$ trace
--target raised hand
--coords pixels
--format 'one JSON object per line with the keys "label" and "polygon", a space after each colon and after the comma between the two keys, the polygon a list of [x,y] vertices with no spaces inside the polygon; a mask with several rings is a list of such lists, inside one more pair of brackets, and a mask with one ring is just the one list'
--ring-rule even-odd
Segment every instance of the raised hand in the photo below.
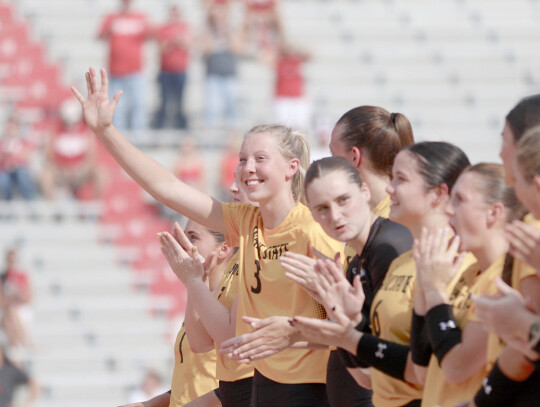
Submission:
{"label": "raised hand", "polygon": [[341,312],[348,318],[356,323],[360,323],[362,316],[361,312],[365,300],[365,296],[359,276],[355,276],[352,286],[343,273],[339,256],[333,260],[328,258],[318,259],[315,269],[318,275],[318,290],[322,303],[325,307],[330,318],[335,319],[335,312]]}
{"label": "raised hand", "polygon": [[91,131],[98,135],[102,133],[112,122],[116,108],[118,102],[122,93],[120,90],[114,95],[112,100],[109,100],[108,91],[108,79],[105,69],[100,69],[101,79],[101,87],[96,72],[92,67],[85,74],[88,94],[86,100],[75,87],[70,88],[81,104],[83,110],[83,114],[86,122]]}
{"label": "raised hand", "polygon": [[525,224],[524,222],[519,221],[515,221],[510,224],[506,225],[506,235],[510,244],[509,253],[518,259],[528,264],[536,270],[538,275],[540,275],[540,229],[532,225]]}
{"label": "raised hand", "polygon": [[205,273],[202,258],[197,251],[196,247],[192,246],[189,254],[170,233],[166,232],[158,233],[158,237],[161,244],[161,249],[174,273],[184,284],[187,288],[192,283],[203,279]]}
{"label": "raised hand", "polygon": [[417,268],[418,284],[421,284],[423,289],[427,296],[429,292],[436,292],[442,296],[446,295],[447,286],[458,271],[465,257],[466,253],[459,253],[460,238],[457,235],[451,238],[452,233],[449,227],[429,231],[425,228],[422,229],[420,240],[414,245],[413,255]]}

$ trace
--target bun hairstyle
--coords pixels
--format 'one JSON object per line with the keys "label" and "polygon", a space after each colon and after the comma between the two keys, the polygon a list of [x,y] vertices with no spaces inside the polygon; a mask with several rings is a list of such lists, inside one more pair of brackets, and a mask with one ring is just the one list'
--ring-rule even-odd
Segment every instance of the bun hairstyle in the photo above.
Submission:
{"label": "bun hairstyle", "polygon": [[414,155],[417,160],[420,172],[428,188],[433,188],[443,184],[447,185],[450,192],[459,176],[470,164],[469,160],[464,152],[458,147],[452,144],[445,142],[421,142],[409,146],[404,149]]}
{"label": "bun hairstyle", "polygon": [[314,180],[336,171],[340,171],[344,172],[351,182],[355,183],[362,188],[363,182],[357,170],[346,160],[340,157],[327,157],[314,161],[310,166],[306,173],[304,185],[305,191],[305,195],[307,198],[307,190],[309,186]]}
{"label": "bun hairstyle", "polygon": [[536,94],[522,99],[506,116],[506,120],[511,130],[515,142],[519,141],[527,130],[533,127],[540,125],[540,94]]}
{"label": "bun hairstyle", "polygon": [[540,176],[540,125],[527,131],[519,141],[516,148],[515,157],[524,179],[530,184],[535,176]]}
{"label": "bun hairstyle", "polygon": [[300,161],[298,170],[295,174],[292,181],[292,191],[293,197],[296,202],[301,202],[306,203],[303,195],[305,174],[310,162],[310,148],[305,134],[301,132],[279,124],[271,124],[269,125],[261,125],[253,127],[245,136],[260,134],[265,134],[276,138],[276,144],[283,157],[288,160],[296,158]]}
{"label": "bun hairstyle", "polygon": [[384,175],[391,176],[392,168],[395,157],[402,148],[414,143],[414,137],[411,125],[406,116],[400,113],[391,113],[381,107],[369,106],[361,106],[352,109],[343,115],[336,124],[341,130],[341,140],[349,150],[356,147],[362,150],[368,157],[374,170]]}

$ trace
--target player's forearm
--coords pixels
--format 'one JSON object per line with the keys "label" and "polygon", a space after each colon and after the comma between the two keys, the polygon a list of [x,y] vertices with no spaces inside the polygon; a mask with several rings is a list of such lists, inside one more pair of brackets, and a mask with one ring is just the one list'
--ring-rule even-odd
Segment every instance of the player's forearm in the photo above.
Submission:
{"label": "player's forearm", "polygon": [[501,370],[507,377],[515,381],[524,381],[535,371],[534,366],[518,351],[507,346],[503,351],[499,358],[498,363]]}
{"label": "player's forearm", "polygon": [[188,288],[188,295],[191,305],[196,311],[203,326],[215,343],[219,344],[234,336],[234,323],[233,319],[235,316],[231,314],[231,310],[226,307],[215,298],[214,294],[209,291],[202,281],[190,284]]}
{"label": "player's forearm", "polygon": [[[110,125],[96,132],[103,145],[120,165],[136,182],[156,199],[193,220],[220,232],[226,232],[222,217],[220,204],[209,196],[182,182],[169,170],[134,146],[112,125]],[[220,216],[211,216],[215,213]]]}
{"label": "player's forearm", "polygon": [[186,334],[191,350],[195,353],[205,353],[215,348],[213,338],[209,335],[201,321],[199,315],[193,308],[191,301],[188,300],[186,305],[185,322],[184,321]]}

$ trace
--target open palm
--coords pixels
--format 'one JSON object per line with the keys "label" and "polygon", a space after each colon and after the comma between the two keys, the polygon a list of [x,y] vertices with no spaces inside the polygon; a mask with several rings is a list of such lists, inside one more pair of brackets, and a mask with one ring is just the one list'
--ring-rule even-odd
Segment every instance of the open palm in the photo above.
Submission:
{"label": "open palm", "polygon": [[117,92],[110,101],[108,93],[108,79],[105,69],[100,69],[101,79],[101,88],[95,68],[91,68],[85,73],[88,95],[86,100],[75,87],[70,88],[81,104],[85,120],[90,130],[97,134],[107,127],[111,125],[118,102],[122,93],[121,91]]}

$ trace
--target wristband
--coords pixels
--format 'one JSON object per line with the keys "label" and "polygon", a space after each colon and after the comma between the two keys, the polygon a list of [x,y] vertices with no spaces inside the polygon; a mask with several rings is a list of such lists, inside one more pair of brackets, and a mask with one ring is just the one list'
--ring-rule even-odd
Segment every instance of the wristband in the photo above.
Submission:
{"label": "wristband", "polygon": [[357,357],[346,350],[341,348],[337,348],[337,353],[341,362],[345,367],[350,368],[366,368],[370,367],[370,365],[358,359]]}
{"label": "wristband", "polygon": [[461,342],[461,331],[453,315],[452,308],[450,304],[440,304],[429,310],[426,316],[426,323],[429,339],[434,353],[440,363],[446,354],[455,346]]}
{"label": "wristband", "polygon": [[356,357],[360,360],[379,370],[388,375],[400,380],[404,381],[404,374],[409,350],[408,346],[398,344],[378,338],[372,335],[364,334],[360,340],[357,347],[357,353]]}
{"label": "wristband", "polygon": [[[348,368],[366,368],[371,365],[357,359],[356,355],[352,354],[346,350],[339,348],[338,347],[337,352],[339,357],[343,365]],[[364,315],[363,316],[362,321],[357,325],[355,329],[361,332],[369,333],[371,332],[366,332],[369,328],[369,324],[367,321],[370,319]]]}
{"label": "wristband", "polygon": [[420,316],[413,311],[413,314],[411,327],[410,348],[413,362],[417,365],[422,366],[428,366],[432,353],[432,348],[429,339],[425,323],[426,321],[424,316]]}
{"label": "wristband", "polygon": [[511,401],[523,382],[515,381],[507,377],[500,369],[496,362],[488,377],[483,379],[482,386],[475,396],[474,401],[477,407],[499,407],[508,406]]}

